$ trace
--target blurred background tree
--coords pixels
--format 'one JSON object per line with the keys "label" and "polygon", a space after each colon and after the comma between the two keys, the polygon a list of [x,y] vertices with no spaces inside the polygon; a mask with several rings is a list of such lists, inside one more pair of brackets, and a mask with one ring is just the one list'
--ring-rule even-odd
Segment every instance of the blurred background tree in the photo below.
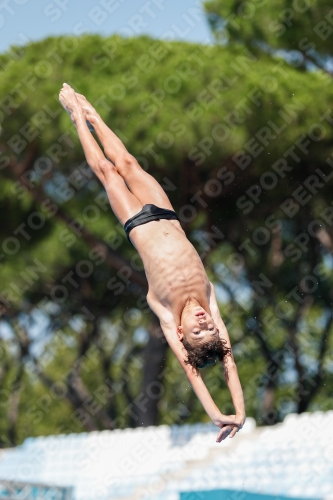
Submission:
{"label": "blurred background tree", "polygon": [[[278,54],[268,54],[231,42],[213,47],[175,42],[162,42],[143,37],[127,40],[117,37],[50,38],[1,56],[2,120],[0,143],[1,277],[1,389],[0,424],[2,445],[15,444],[32,435],[132,426],[192,422],[208,419],[163,339],[158,323],[144,301],[147,287],[141,263],[108,206],[105,193],[87,166],[74,127],[57,101],[62,82],[67,82],[91,101],[137,159],[162,184],[183,221],[183,227],[203,259],[209,277],[216,285],[222,315],[229,330],[245,395],[247,414],[264,423],[274,423],[290,412],[332,407],[332,210],[330,192],[332,173],[332,126],[330,78],[324,70],[300,71]],[[218,406],[226,413],[233,413],[229,393],[222,380],[219,366],[202,372]]]}
{"label": "blurred background tree", "polygon": [[204,1],[209,23],[218,42],[224,44],[238,43],[250,47],[258,53],[263,52],[270,54],[283,54],[290,63],[302,70],[310,68],[319,68],[331,75],[333,71],[332,60],[332,46],[331,35],[333,31],[333,19],[332,4],[326,0],[302,1],[287,2],[280,0],[274,0],[270,2],[266,0],[257,0],[249,2],[230,0],[224,1],[218,0]]}

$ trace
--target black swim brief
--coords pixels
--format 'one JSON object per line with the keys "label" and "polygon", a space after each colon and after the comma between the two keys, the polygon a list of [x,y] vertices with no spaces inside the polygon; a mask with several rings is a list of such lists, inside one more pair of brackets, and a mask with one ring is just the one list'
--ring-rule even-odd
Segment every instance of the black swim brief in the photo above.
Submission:
{"label": "black swim brief", "polygon": [[163,219],[169,219],[179,220],[177,214],[173,211],[168,209],[160,208],[153,204],[145,204],[139,213],[127,220],[124,225],[124,229],[127,237],[130,242],[129,235],[130,231],[134,228],[141,225],[149,222],[158,220]]}

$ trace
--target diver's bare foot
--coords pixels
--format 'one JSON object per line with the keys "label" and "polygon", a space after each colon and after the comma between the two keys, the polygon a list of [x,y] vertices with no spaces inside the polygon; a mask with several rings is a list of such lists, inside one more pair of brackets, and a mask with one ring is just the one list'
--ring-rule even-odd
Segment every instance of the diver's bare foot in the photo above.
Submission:
{"label": "diver's bare foot", "polygon": [[77,93],[76,92],[76,96],[79,103],[80,104],[84,114],[84,115],[89,127],[90,123],[93,127],[96,123],[100,118],[100,117],[96,110],[92,105],[86,98],[84,95]]}
{"label": "diver's bare foot", "polygon": [[71,119],[74,124],[82,112],[82,109],[77,99],[75,91],[66,83],[64,83],[62,88],[59,94],[59,100],[65,110],[69,115]]}

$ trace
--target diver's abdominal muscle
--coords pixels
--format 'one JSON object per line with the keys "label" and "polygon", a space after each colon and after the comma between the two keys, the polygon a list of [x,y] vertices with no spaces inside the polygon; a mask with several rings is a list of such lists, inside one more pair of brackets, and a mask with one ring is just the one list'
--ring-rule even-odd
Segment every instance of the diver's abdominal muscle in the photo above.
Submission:
{"label": "diver's abdominal muscle", "polygon": [[[143,225],[134,229],[142,229],[133,236],[134,242],[143,262],[150,289],[154,290],[155,296],[163,300],[171,293],[191,294],[195,290],[206,288],[208,279],[201,260],[198,254],[193,246],[186,237],[184,232],[178,227],[166,220],[162,220]],[[147,238],[149,238],[149,245],[147,245]]]}

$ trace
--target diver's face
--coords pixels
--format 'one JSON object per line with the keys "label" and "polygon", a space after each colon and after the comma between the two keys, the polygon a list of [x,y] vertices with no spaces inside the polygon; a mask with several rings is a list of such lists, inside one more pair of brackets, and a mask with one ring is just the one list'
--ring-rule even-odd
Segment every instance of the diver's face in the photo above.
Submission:
{"label": "diver's face", "polygon": [[182,313],[181,324],[177,330],[179,339],[181,340],[185,337],[188,342],[191,343],[202,342],[212,340],[218,334],[218,330],[211,316],[200,306],[193,306],[188,308]]}

